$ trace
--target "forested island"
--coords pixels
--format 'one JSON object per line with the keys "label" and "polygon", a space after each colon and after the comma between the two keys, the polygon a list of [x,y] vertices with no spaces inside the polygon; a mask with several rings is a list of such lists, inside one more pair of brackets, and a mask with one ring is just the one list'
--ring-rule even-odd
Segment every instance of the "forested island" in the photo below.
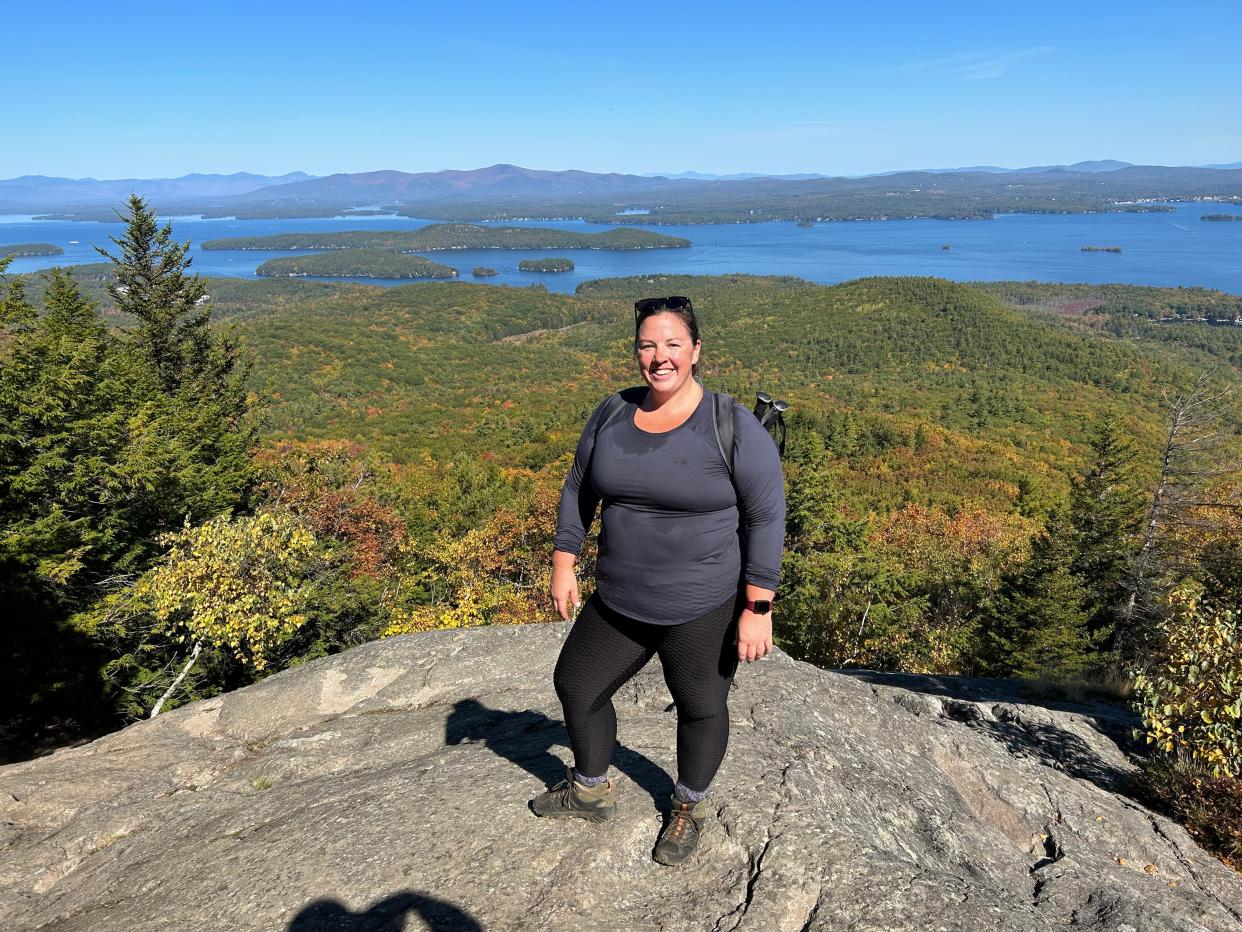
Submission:
{"label": "forested island", "polygon": [[65,252],[62,248],[56,245],[45,243],[20,243],[18,244],[0,245],[0,258],[7,257],[19,258],[26,257],[61,255]]}
{"label": "forested island", "polygon": [[1230,214],[1219,213],[1215,214],[1207,214],[1199,216],[1201,221],[1217,222],[1242,221],[1242,214]]}
{"label": "forested island", "polygon": [[541,227],[488,226],[473,224],[432,224],[413,231],[349,231],[333,233],[293,233],[259,237],[240,237],[210,240],[202,244],[202,249],[278,251],[379,248],[408,251],[424,251],[482,249],[565,249],[628,250],[689,247],[692,243],[686,239],[634,228],[618,228],[598,233],[586,233]]}
{"label": "forested island", "polygon": [[544,258],[532,260],[520,260],[518,270],[530,272],[565,272],[574,270],[574,263],[569,258]]}
{"label": "forested island", "polygon": [[481,266],[473,267],[472,274],[475,277],[492,277],[498,275],[498,271],[494,268]]}
{"label": "forested island", "polygon": [[256,270],[256,275],[268,277],[294,277],[307,276],[330,277],[357,277],[383,279],[453,278],[458,276],[458,270],[425,258],[389,249],[370,248],[340,250],[316,255],[275,258],[260,264]]}

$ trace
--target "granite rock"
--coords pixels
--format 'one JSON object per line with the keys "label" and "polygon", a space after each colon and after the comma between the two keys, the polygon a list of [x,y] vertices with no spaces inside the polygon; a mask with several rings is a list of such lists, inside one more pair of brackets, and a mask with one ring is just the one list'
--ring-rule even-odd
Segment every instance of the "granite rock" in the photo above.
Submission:
{"label": "granite rock", "polygon": [[678,869],[650,859],[674,764],[675,713],[656,660],[618,693],[617,817],[601,825],[533,817],[526,801],[557,780],[570,756],[551,675],[567,624],[434,632],[379,641],[277,674],[254,686],[174,710],[85,745],[0,769],[0,929],[63,932],[274,930],[808,930],[1236,930],[1242,927],[1242,879],[1196,846],[1183,829],[1125,796],[1130,718],[1115,706],[1031,701],[1008,682],[821,670],[778,653],[740,669],[731,698],[731,746],[712,790],[713,813],[698,854]]}

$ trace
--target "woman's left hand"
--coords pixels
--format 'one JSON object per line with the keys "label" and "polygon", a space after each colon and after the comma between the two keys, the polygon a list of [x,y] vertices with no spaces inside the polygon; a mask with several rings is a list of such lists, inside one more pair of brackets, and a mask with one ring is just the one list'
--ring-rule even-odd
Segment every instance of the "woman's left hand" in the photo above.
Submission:
{"label": "woman's left hand", "polygon": [[744,608],[738,622],[737,635],[738,661],[751,662],[769,654],[772,649],[772,617],[770,612],[763,615],[756,614]]}

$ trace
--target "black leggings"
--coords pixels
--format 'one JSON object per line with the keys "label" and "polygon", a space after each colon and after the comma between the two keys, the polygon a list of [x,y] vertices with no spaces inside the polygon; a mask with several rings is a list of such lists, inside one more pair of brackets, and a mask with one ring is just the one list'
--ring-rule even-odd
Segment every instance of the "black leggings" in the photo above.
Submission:
{"label": "black leggings", "polygon": [[738,662],[735,634],[741,606],[735,596],[700,617],[677,625],[659,625],[640,622],[609,609],[596,594],[590,597],[564,643],[554,673],[554,686],[562,704],[577,771],[585,777],[605,774],[616,742],[617,721],[611,696],[658,653],[678,714],[677,743],[678,781],[698,793],[706,790],[724,757],[729,734],[728,693]]}

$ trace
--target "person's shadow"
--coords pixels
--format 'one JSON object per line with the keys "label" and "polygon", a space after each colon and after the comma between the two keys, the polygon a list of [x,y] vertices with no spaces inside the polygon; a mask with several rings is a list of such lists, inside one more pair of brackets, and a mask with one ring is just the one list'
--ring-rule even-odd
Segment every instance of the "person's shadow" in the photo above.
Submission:
{"label": "person's shadow", "polygon": [[[446,745],[477,742],[532,774],[550,787],[563,778],[565,766],[549,749],[554,746],[567,746],[565,724],[532,709],[518,712],[491,709],[474,699],[464,699],[456,703],[446,722]],[[657,807],[661,807],[673,791],[673,782],[664,769],[642,754],[618,743],[613,754],[613,765],[652,796]]]}
{"label": "person's shadow", "polygon": [[403,891],[378,902],[363,913],[355,913],[337,900],[325,898],[309,903],[290,922],[287,932],[403,932],[406,914],[413,912],[418,915],[428,927],[436,932],[483,932],[483,927],[465,911],[445,901],[411,891]]}

